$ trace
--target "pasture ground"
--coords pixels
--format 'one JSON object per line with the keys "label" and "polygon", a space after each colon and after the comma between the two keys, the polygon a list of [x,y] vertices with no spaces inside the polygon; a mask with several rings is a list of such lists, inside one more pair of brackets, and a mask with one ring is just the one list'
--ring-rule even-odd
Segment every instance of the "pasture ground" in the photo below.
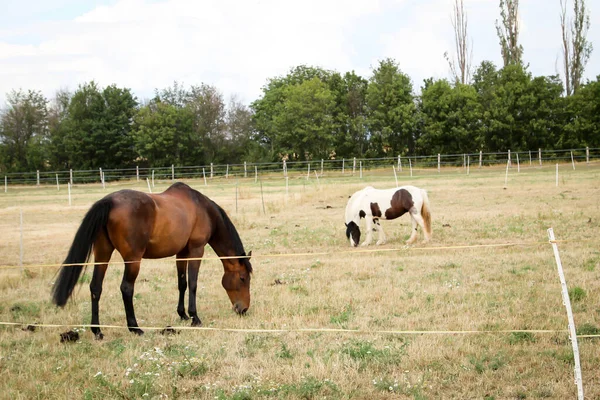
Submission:
{"label": "pasture ground", "polygon": [[[368,184],[382,188],[396,185],[390,171],[364,171],[363,178],[346,176],[290,177],[288,195],[282,176],[263,177],[262,187],[252,179],[201,181],[185,181],[223,206],[235,222],[247,250],[253,250],[252,305],[246,318],[235,315],[220,282],[222,267],[218,260],[205,260],[201,268],[198,305],[203,327],[286,331],[282,332],[185,330],[170,336],[150,329],[140,338],[123,329],[104,328],[105,340],[95,341],[89,329],[79,329],[80,341],[60,344],[58,335],[68,327],[41,327],[31,331],[22,328],[29,323],[89,325],[91,312],[88,285],[92,268],[86,270],[71,302],[62,310],[50,302],[50,288],[58,267],[39,267],[62,262],[82,217],[93,202],[108,193],[125,187],[148,191],[145,181],[74,186],[72,207],[67,204],[66,187],[9,187],[8,193],[0,193],[0,321],[24,324],[15,326],[0,325],[0,397],[9,399],[118,398],[244,399],[267,398],[304,399],[316,398],[499,399],[575,398],[574,363],[556,266],[546,229],[554,227],[571,297],[578,334],[600,334],[600,254],[598,235],[600,223],[600,165],[578,164],[575,172],[569,164],[560,167],[559,187],[555,185],[554,166],[510,170],[506,189],[504,168],[471,169],[469,176],[461,168],[438,171],[416,171],[412,178],[403,170],[398,182],[427,188],[433,212],[433,241],[405,248],[410,231],[409,217],[383,222],[389,243],[368,250],[391,250],[372,253],[350,248],[344,234],[343,216],[348,195]],[[176,315],[177,285],[173,259],[143,261],[134,301],[139,325],[160,328],[189,326]],[[100,308],[101,324],[124,326],[125,318],[119,287],[123,269],[116,252],[105,282]],[[581,337],[579,341],[585,398],[600,398],[600,339]],[[24,270],[9,267],[19,264],[19,210],[23,211]],[[461,245],[515,244],[507,247],[459,247]],[[159,182],[153,191],[163,191],[171,182]],[[429,331],[419,334],[397,331]]]}

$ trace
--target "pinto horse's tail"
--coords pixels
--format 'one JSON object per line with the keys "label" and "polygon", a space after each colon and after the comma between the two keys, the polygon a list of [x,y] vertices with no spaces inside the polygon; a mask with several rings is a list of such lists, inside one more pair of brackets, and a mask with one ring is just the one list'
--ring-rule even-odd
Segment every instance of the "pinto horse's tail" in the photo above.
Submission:
{"label": "pinto horse's tail", "polygon": [[97,202],[89,209],[76,233],[72,244],[54,285],[52,295],[54,303],[59,306],[64,306],[71,295],[83,268],[83,265],[71,265],[74,264],[82,264],[87,262],[90,256],[93,245],[101,229],[106,227],[113,203],[111,198],[105,197]]}
{"label": "pinto horse's tail", "polygon": [[429,201],[428,196],[426,190],[422,189],[421,188],[421,192],[423,197],[423,203],[422,207],[421,212],[424,222],[425,240],[430,240],[432,235],[431,218],[431,214]]}

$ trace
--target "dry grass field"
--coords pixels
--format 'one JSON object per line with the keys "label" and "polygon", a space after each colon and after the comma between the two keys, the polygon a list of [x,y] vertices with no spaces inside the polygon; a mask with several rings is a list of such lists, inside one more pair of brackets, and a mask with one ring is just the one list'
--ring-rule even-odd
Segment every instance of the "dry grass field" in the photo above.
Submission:
{"label": "dry grass field", "polygon": [[[262,186],[252,180],[185,181],[227,209],[247,249],[253,251],[252,305],[246,317],[236,316],[220,282],[223,270],[218,259],[202,262],[197,306],[204,326],[215,330],[192,330],[176,316],[177,284],[173,259],[144,260],[136,285],[135,304],[139,324],[149,328],[141,338],[121,328],[104,328],[105,339],[97,342],[88,328],[78,328],[80,341],[61,344],[59,334],[73,328],[67,326],[24,329],[30,323],[72,325],[90,324],[89,267],[64,310],[56,308],[49,299],[57,264],[63,260],[82,216],[96,199],[123,187],[148,191],[145,181],[74,186],[72,207],[68,205],[66,187],[9,187],[8,193],[0,193],[0,321],[20,324],[0,326],[0,397],[10,399],[178,399],[501,399],[576,398],[573,370],[574,365],[560,283],[546,228],[555,229],[579,335],[600,334],[600,165],[578,164],[576,170],[561,164],[559,186],[555,184],[554,167],[510,169],[506,189],[504,168],[471,169],[469,176],[461,168],[438,171],[415,171],[412,178],[404,170],[398,178],[400,184],[412,184],[428,190],[433,216],[433,241],[405,247],[411,228],[408,216],[382,223],[388,235],[387,245],[351,249],[344,235],[344,209],[349,195],[368,184],[381,188],[395,186],[392,171],[364,170],[363,178],[347,176],[289,177],[289,193],[281,176],[262,177]],[[100,308],[100,323],[124,327],[125,317],[119,286],[123,269],[116,252],[105,281]],[[585,398],[600,399],[600,338],[579,337]],[[23,216],[23,269],[17,268],[20,256],[20,209]],[[178,332],[167,336],[159,331],[169,325]],[[163,191],[171,182],[158,182],[153,191]]]}

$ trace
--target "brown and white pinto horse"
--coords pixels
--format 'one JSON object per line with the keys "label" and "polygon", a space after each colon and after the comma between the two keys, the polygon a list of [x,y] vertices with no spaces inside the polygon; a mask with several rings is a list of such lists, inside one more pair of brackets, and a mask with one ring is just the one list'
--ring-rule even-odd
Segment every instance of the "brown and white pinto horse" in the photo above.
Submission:
{"label": "brown and white pinto horse", "polygon": [[386,240],[386,236],[380,224],[379,219],[391,220],[399,217],[408,212],[412,221],[412,233],[406,244],[413,244],[417,237],[417,224],[424,230],[425,242],[429,241],[431,237],[431,215],[427,191],[413,186],[404,186],[391,189],[379,190],[369,186],[351,195],[347,204],[345,213],[346,235],[352,246],[357,246],[360,241],[360,219],[364,217],[366,224],[366,237],[361,246],[371,245],[373,225],[379,234],[377,245],[384,244]]}
{"label": "brown and white pinto horse", "polygon": [[[110,194],[96,202],[86,214],[79,228],[53,288],[53,301],[59,306],[64,306],[71,295],[84,266],[78,264],[87,262],[93,249],[95,265],[90,285],[92,309],[91,328],[97,339],[104,338],[99,326],[99,302],[102,292],[102,285],[111,255],[116,248],[125,262],[124,274],[120,285],[129,331],[139,334],[143,334],[136,320],[133,304],[134,284],[139,272],[142,258],[155,259],[176,255],[179,296],[177,311],[181,319],[189,319],[184,306],[184,294],[189,283],[189,304],[188,311],[192,319],[192,326],[201,326],[201,321],[196,312],[196,293],[200,260],[182,260],[186,258],[199,258],[203,256],[205,245],[209,243],[219,257],[230,257],[221,259],[224,269],[222,283],[236,312],[244,315],[250,306],[251,251],[247,256],[240,238],[233,224],[223,209],[207,197],[183,183],[175,183],[161,194],[148,194],[132,190],[121,190]],[[186,283],[186,273],[190,275]]]}

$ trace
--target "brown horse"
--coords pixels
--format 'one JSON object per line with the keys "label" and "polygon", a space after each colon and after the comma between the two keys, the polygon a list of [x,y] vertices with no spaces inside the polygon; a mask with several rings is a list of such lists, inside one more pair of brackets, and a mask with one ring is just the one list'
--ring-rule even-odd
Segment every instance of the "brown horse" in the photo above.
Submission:
{"label": "brown horse", "polygon": [[[133,304],[134,284],[139,272],[142,258],[155,259],[176,255],[179,295],[177,311],[181,319],[189,319],[184,306],[184,294],[189,283],[189,304],[188,311],[192,319],[192,326],[201,326],[201,321],[197,315],[196,304],[197,282],[200,260],[181,260],[187,258],[199,258],[203,256],[205,245],[209,244],[221,258],[224,269],[222,283],[236,312],[241,315],[246,313],[250,305],[251,252],[246,255],[240,238],[233,224],[223,209],[207,197],[183,183],[175,183],[161,194],[148,194],[132,190],[121,190],[110,194],[96,202],[86,214],[76,234],[53,289],[53,301],[59,306],[64,306],[72,293],[83,268],[81,264],[87,262],[93,249],[95,264],[90,285],[92,308],[91,329],[97,339],[103,338],[99,325],[99,304],[103,282],[110,258],[115,249],[120,253],[125,263],[124,275],[120,286],[129,330],[137,334],[143,334],[136,321]],[[186,283],[186,271],[190,280]]]}

